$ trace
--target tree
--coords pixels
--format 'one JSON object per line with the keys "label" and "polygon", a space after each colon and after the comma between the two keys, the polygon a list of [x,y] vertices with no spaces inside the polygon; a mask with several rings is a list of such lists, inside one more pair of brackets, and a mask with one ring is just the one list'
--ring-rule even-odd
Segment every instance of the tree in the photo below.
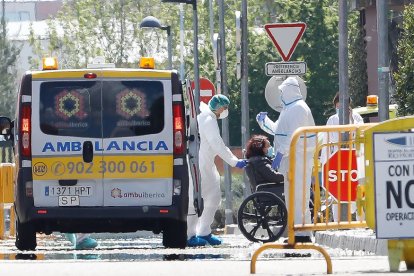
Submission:
{"label": "tree", "polygon": [[367,65],[366,61],[367,55],[365,47],[365,42],[364,38],[365,34],[365,31],[359,19],[359,13],[352,13],[349,18],[349,93],[352,100],[352,106],[366,106],[366,97],[368,94],[368,84]]}
{"label": "tree", "polygon": [[[129,0],[100,1],[88,0],[67,0],[55,19],[48,22],[48,35],[49,43],[47,49],[42,49],[38,43],[39,38],[32,33],[31,37],[32,45],[36,50],[36,54],[40,57],[46,55],[54,55],[59,57],[60,63],[63,68],[76,68],[85,67],[95,56],[104,56],[107,62],[111,62],[120,67],[131,66],[137,63],[140,56],[154,55],[157,61],[167,61],[159,56],[161,51],[167,53],[166,32],[154,30],[146,32],[138,26],[146,15],[157,15],[166,24],[178,15],[177,8],[168,11],[163,9],[158,0],[141,1]],[[166,66],[158,65],[161,69]]]}
{"label": "tree", "polygon": [[[325,106],[331,106],[331,101],[338,88],[338,49],[337,45],[338,35],[338,10],[336,1],[282,1],[260,0],[258,1],[249,1],[248,11],[249,45],[249,75],[250,129],[251,133],[262,133],[255,120],[256,114],[260,111],[267,110],[271,118],[275,120],[279,114],[270,110],[265,100],[264,93],[265,87],[270,77],[265,75],[264,70],[266,62],[275,61],[281,61],[272,43],[263,30],[263,24],[277,22],[306,22],[308,26],[303,38],[296,49],[291,59],[308,62],[308,72],[303,78],[307,82],[308,92],[308,102],[318,124],[325,124],[328,114],[324,114]],[[230,123],[230,145],[240,145],[240,83],[235,76],[235,56],[234,11],[241,9],[238,1],[226,1],[225,23],[227,32],[226,41],[228,76],[228,88],[232,104],[229,117]],[[212,52],[210,43],[201,43],[199,48],[200,54],[200,75],[208,77],[215,81],[215,73],[212,63]],[[199,14],[201,29],[200,33],[207,37],[208,15],[208,9],[205,5],[199,9]]]}
{"label": "tree", "polygon": [[9,41],[7,37],[7,33],[5,17],[5,1],[3,0],[2,3],[2,9],[0,35],[0,96],[2,100],[0,102],[0,115],[12,116],[14,114],[15,98],[17,88],[15,76],[16,74],[15,66],[19,52],[19,50]]}
{"label": "tree", "polygon": [[[261,133],[254,116],[260,111],[269,110],[272,119],[277,119],[278,113],[270,111],[263,94],[269,77],[264,74],[265,62],[280,61],[275,48],[263,29],[263,24],[275,22],[306,22],[308,27],[291,60],[305,61],[308,65],[308,72],[304,77],[308,87],[308,102],[313,112],[317,124],[325,124],[328,114],[323,114],[326,106],[331,106],[331,100],[338,88],[338,56],[337,37],[338,14],[337,1],[332,0],[310,1],[289,1],[258,0],[249,2],[248,12],[249,44],[249,75],[250,129],[251,133]],[[157,32],[155,37],[146,35],[139,27],[142,18],[148,15],[156,15],[164,25],[170,25],[174,43],[179,41],[178,5],[174,3],[162,3],[158,0],[141,1],[129,0],[115,0],[110,3],[90,0],[69,0],[64,2],[64,8],[55,21],[50,23],[49,35],[51,43],[46,52],[58,55],[65,66],[73,68],[82,67],[93,57],[98,54],[105,56],[108,62],[113,62],[120,66],[131,66],[131,60],[135,60],[149,52],[159,56],[159,52],[166,53],[167,46],[165,33]],[[229,117],[230,123],[230,145],[240,145],[240,84],[235,75],[236,62],[234,10],[240,10],[240,1],[225,1],[226,51],[228,74],[228,91],[232,104]],[[199,32],[199,46],[200,76],[207,77],[214,82],[216,77],[214,68],[209,29],[209,16],[208,1],[201,1],[198,6]],[[193,76],[193,22],[191,5],[185,5],[185,55],[186,75]],[[217,5],[214,4],[216,28],[218,25],[218,16]],[[167,63],[166,57],[158,59],[166,64],[157,68],[165,68]],[[178,56],[178,48],[173,46],[173,57]],[[177,59],[173,59],[173,67],[178,68]]]}
{"label": "tree", "polygon": [[398,60],[398,70],[394,74],[396,86],[396,91],[394,99],[398,105],[398,116],[404,116],[414,114],[414,49],[411,44],[414,40],[414,5],[410,3],[405,9],[403,13],[403,25],[401,37],[399,41],[397,51],[399,59]]}

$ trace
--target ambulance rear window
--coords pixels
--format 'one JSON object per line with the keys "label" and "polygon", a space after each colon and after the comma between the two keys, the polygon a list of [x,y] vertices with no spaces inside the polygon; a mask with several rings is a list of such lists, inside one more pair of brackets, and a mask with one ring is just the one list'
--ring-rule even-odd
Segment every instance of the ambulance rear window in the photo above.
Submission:
{"label": "ambulance rear window", "polygon": [[160,133],[164,127],[164,95],[163,84],[158,81],[118,81],[104,80],[103,82],[97,81],[61,81],[45,82],[40,85],[39,121],[42,132],[49,135],[83,137],[100,138],[137,136]]}
{"label": "ambulance rear window", "polygon": [[160,133],[164,127],[164,92],[162,83],[158,81],[104,81],[103,84],[103,132],[103,137],[126,137]]}
{"label": "ambulance rear window", "polygon": [[43,82],[40,87],[39,119],[40,127],[43,133],[53,135],[64,136],[87,137],[101,137],[102,130],[100,122],[101,120],[101,104],[100,100],[101,90],[101,84],[97,81],[56,81],[52,82]]}

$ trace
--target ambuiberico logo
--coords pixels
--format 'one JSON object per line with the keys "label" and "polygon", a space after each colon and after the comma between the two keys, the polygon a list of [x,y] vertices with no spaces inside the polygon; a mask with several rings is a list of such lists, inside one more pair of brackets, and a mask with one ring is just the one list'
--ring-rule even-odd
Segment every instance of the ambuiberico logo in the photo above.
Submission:
{"label": "ambuiberico logo", "polygon": [[164,193],[156,192],[148,193],[150,192],[124,192],[120,189],[119,188],[115,188],[111,190],[111,196],[114,198],[165,198],[165,194]]}
{"label": "ambuiberico logo", "polygon": [[111,190],[111,196],[114,198],[122,198],[122,192],[119,188],[115,188]]}

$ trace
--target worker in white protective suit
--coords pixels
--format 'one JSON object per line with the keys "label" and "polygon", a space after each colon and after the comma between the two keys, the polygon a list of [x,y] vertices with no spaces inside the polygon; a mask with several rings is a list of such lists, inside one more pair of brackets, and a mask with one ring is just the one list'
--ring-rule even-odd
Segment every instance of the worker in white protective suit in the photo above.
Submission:
{"label": "worker in white protective suit", "polygon": [[231,101],[225,96],[220,94],[212,97],[208,104],[201,102],[200,107],[200,113],[197,117],[199,128],[200,138],[199,161],[199,165],[201,181],[201,194],[204,201],[204,209],[200,218],[196,215],[192,205],[192,192],[190,189],[189,214],[187,221],[187,236],[188,238],[187,245],[191,247],[197,246],[212,245],[219,245],[222,243],[221,239],[211,233],[211,225],[213,222],[215,213],[219,207],[221,199],[220,180],[220,176],[214,162],[216,156],[219,156],[232,167],[245,168],[247,161],[236,157],[224,143],[221,137],[217,119],[222,119],[228,117],[228,107]]}
{"label": "worker in white protective suit", "polygon": [[[284,175],[285,183],[284,189],[286,206],[289,207],[289,200],[290,180],[288,177],[289,165],[290,145],[293,133],[300,127],[315,125],[311,110],[302,98],[302,96],[297,79],[293,77],[289,77],[278,87],[281,94],[281,100],[283,108],[277,121],[275,123],[267,117],[267,112],[261,112],[257,115],[256,119],[260,127],[267,132],[274,135],[274,147],[277,153],[272,166]],[[294,224],[301,224],[303,221],[303,215],[305,223],[311,223],[311,215],[309,209],[310,192],[314,150],[316,145],[316,135],[313,133],[307,133],[305,138],[302,134],[297,143],[295,161],[295,186],[294,193],[295,205]],[[311,231],[295,232],[295,242],[311,242]],[[303,192],[305,192],[305,200],[303,203]],[[305,212],[301,211],[304,207]],[[304,184],[303,179],[306,179]],[[306,146],[306,153],[304,152]]]}
{"label": "worker in white protective suit", "polygon": [[[340,125],[339,116],[339,110],[340,106],[339,97],[339,92],[337,92],[333,100],[333,104],[335,108],[336,113],[330,116],[326,124],[328,126],[336,125]],[[325,164],[329,158],[331,156],[338,150],[338,146],[331,146],[327,147],[322,147],[321,153],[320,160],[322,164]],[[323,144],[335,144],[340,141],[338,133],[339,132],[334,131],[327,133],[326,132],[323,138]],[[364,124],[363,118],[357,113],[353,112],[350,106],[349,109],[349,124]],[[341,202],[337,202],[332,205],[333,221],[336,222],[338,221],[338,206]],[[351,202],[351,213],[356,213],[357,209],[355,202]],[[358,166],[359,168],[358,173],[359,177],[364,177],[359,175],[360,173],[364,174],[363,169],[363,160],[362,165]],[[356,214],[356,220],[362,220],[363,218]],[[363,146],[360,149],[361,154],[363,155]],[[358,163],[359,162],[361,157],[358,157]],[[351,104],[351,100],[349,98],[349,104]],[[355,133],[350,133],[354,136],[355,136]],[[342,208],[346,208],[345,204]],[[324,179],[324,177],[321,178]]]}

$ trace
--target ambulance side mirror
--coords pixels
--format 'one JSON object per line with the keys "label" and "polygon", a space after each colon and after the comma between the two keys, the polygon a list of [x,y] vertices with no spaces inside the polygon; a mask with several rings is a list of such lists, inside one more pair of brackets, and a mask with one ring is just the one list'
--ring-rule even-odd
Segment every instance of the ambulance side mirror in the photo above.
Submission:
{"label": "ambulance side mirror", "polygon": [[87,163],[91,163],[93,160],[93,145],[91,141],[85,141],[83,144],[82,150],[83,156],[83,161]]}

